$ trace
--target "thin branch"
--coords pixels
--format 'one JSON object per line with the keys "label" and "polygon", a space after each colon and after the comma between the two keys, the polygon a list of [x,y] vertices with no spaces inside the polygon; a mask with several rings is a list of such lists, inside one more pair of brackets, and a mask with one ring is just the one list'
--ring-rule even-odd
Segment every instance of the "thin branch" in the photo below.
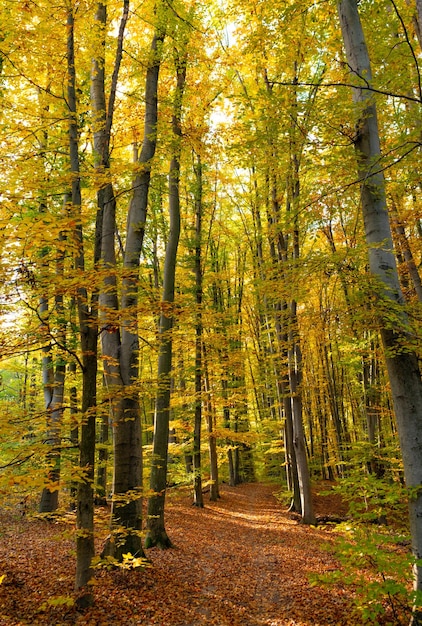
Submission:
{"label": "thin branch", "polygon": [[118,79],[123,53],[123,43],[125,30],[129,15],[129,0],[123,0],[123,11],[119,28],[114,66],[111,83],[108,105],[105,130],[108,143],[110,137],[113,120]]}
{"label": "thin branch", "polygon": [[35,455],[35,452],[23,458],[15,457],[15,459],[6,464],[0,466],[0,470],[5,469],[9,467],[20,465],[21,465],[26,462]]}
{"label": "thin branch", "polygon": [[52,92],[49,88],[45,88],[41,86],[23,73],[18,67],[10,58],[8,54],[2,50],[0,50],[0,55],[8,60],[11,66],[15,69],[19,76],[23,78],[27,81],[38,90],[48,94],[57,99],[61,100],[65,100],[63,95],[58,95]]}
{"label": "thin branch", "polygon": [[193,24],[188,20],[180,15],[176,10],[173,5],[169,0],[165,0],[165,1],[167,5],[177,18],[183,22],[195,31],[199,32],[205,36],[206,32],[200,29]]}
{"label": "thin branch", "polygon": [[406,142],[413,144],[411,148],[394,161],[381,168],[380,168],[368,175],[358,178],[351,182],[323,193],[302,207],[299,211],[303,211],[316,204],[322,200],[334,194],[337,194],[346,190],[352,187],[363,183],[374,176],[381,173],[385,172],[399,163],[415,150],[421,146],[421,142]]}
{"label": "thin branch", "polygon": [[417,72],[418,80],[418,86],[419,98],[422,102],[422,89],[421,76],[418,61],[413,48],[410,41],[407,30],[406,26],[398,10],[394,0],[391,0],[392,6],[393,4],[394,9],[403,29],[404,34],[414,60],[415,67]]}
{"label": "thin branch", "polygon": [[[73,351],[59,341],[57,339],[51,332],[49,326],[45,319],[42,318],[39,313],[38,308],[33,306],[20,295],[19,290],[18,293],[20,297],[20,300],[30,311],[34,313],[40,322],[46,330],[46,334],[53,344],[59,348],[64,352],[68,354],[74,358],[80,367],[83,372],[84,369],[83,364],[76,352]],[[42,346],[37,349],[41,349],[44,347]]]}
{"label": "thin branch", "polygon": [[[422,97],[415,97],[403,94],[397,94],[392,92],[379,89],[373,87],[368,84],[366,80],[366,85],[358,85],[350,83],[337,82],[327,83],[300,82],[296,83],[292,81],[279,81],[273,80],[269,83],[284,86],[314,87],[318,88],[325,87],[329,88],[338,87],[343,87],[364,90],[398,99],[402,99],[420,104],[422,104]],[[357,75],[360,79],[365,80],[362,76]]]}

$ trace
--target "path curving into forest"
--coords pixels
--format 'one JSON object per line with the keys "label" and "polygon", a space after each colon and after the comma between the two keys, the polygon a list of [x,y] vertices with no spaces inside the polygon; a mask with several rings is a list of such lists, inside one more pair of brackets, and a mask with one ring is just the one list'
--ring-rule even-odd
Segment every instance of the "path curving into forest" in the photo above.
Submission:
{"label": "path curving into forest", "polygon": [[[47,625],[74,624],[89,626],[154,626],[195,626],[204,625],[227,626],[320,626],[357,624],[350,616],[351,599],[347,590],[340,587],[311,586],[308,577],[310,573],[331,571],[337,567],[335,560],[322,546],[331,540],[330,530],[302,526],[286,512],[273,496],[274,485],[246,484],[233,488],[223,485],[221,499],[215,503],[206,502],[204,510],[192,507],[189,493],[170,492],[168,500],[167,530],[176,548],[164,551],[154,548],[147,552],[153,566],[143,571],[127,572],[102,572],[98,574],[95,589],[96,605],[83,614],[77,613],[75,607],[49,606],[40,611],[41,599],[72,595],[73,573],[69,552],[73,547],[70,538],[60,539],[60,529],[42,522],[26,520],[19,521],[19,547],[12,546],[13,536],[6,534],[0,547],[0,568],[8,568],[7,585],[0,585],[0,625],[43,624]],[[43,532],[35,527],[43,524]]]}

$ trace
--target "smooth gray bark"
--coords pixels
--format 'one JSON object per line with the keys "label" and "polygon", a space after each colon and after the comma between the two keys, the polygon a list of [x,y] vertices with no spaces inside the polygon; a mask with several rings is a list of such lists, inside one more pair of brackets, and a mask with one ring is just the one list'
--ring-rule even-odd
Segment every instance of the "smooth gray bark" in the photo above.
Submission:
{"label": "smooth gray bark", "polygon": [[[291,464],[291,485],[293,489],[293,497],[290,509],[300,512],[303,524],[315,524],[312,499],[310,475],[305,442],[302,407],[301,388],[302,365],[296,301],[292,300],[289,304],[282,301],[275,303],[274,308],[275,326],[278,348],[282,361],[286,361],[288,376],[280,376],[279,384],[282,390],[285,418],[285,442],[287,454]],[[297,202],[299,197],[299,160],[296,152],[298,148],[292,138],[291,143],[291,169],[287,183],[287,192],[286,213],[289,214],[293,205],[294,214],[292,218],[294,229],[291,246],[293,250],[289,251],[289,237],[285,236],[280,224],[280,209],[278,198],[277,182],[273,180],[271,188],[271,200],[268,219],[270,226],[277,226],[276,235],[270,237],[270,253],[279,280],[287,282],[292,262],[298,262],[300,256],[299,243]]]}
{"label": "smooth gray bark", "polygon": [[[302,522],[306,524],[315,524],[315,519],[313,508],[310,473],[306,448],[306,442],[303,421],[302,398],[302,364],[301,341],[297,311],[297,302],[293,297],[289,307],[288,332],[288,366],[292,408],[293,437],[301,502],[301,510]],[[290,143],[290,170],[287,182],[287,194],[286,211],[287,215],[292,211],[291,219],[293,226],[293,232],[291,238],[291,259],[292,263],[289,268],[291,272],[293,266],[299,264],[300,258],[299,209],[298,204],[300,193],[300,180],[299,176],[301,151],[297,137],[297,110],[298,104],[296,91],[294,91],[294,97],[292,105],[292,121]],[[294,82],[297,83],[297,62],[295,62],[295,73]]]}
{"label": "smooth gray bark", "polygon": [[[400,287],[386,203],[384,178],[380,168],[381,153],[376,109],[373,97],[369,91],[359,89],[360,76],[364,76],[364,85],[372,81],[370,62],[356,0],[344,0],[337,5],[348,65],[355,76],[357,87],[353,89],[353,97],[357,107],[357,129],[355,141],[355,148],[361,185],[361,200],[370,267],[376,286],[377,310],[381,327],[381,333],[399,435],[406,484],[410,492],[409,510],[413,552],[415,559],[422,559],[422,384],[417,355],[413,352],[409,324]],[[422,566],[414,565],[414,589],[422,592]],[[415,610],[412,622],[416,625],[422,623],[422,613]]]}
{"label": "smooth gray bark", "polygon": [[[221,265],[218,246],[217,247],[210,238],[211,270],[215,275],[212,287],[214,309],[217,314],[220,321],[218,331],[221,335],[223,339],[221,347],[218,348],[218,353],[221,366],[221,393],[223,408],[223,426],[227,431],[231,429],[231,408],[229,396],[229,380],[230,376],[229,363],[229,354],[227,332],[227,325],[229,322],[229,317],[224,299],[223,290],[220,280],[216,278],[219,274],[221,270]],[[228,467],[228,476],[230,486],[235,486],[234,449],[236,447],[230,437],[226,437],[226,443]]]}
{"label": "smooth gray bark", "polygon": [[195,332],[195,405],[193,451],[193,504],[198,507],[203,508],[204,504],[202,490],[201,457],[201,435],[202,413],[202,380],[203,376],[202,341],[203,328],[202,319],[202,308],[203,290],[202,259],[201,255],[202,247],[202,215],[203,207],[202,198],[203,194],[202,173],[202,166],[199,154],[197,160],[194,166],[195,174],[195,235],[195,289],[196,309]]}
{"label": "smooth gray bark", "polygon": [[[39,302],[38,313],[41,323],[41,331],[46,335],[46,342],[42,349],[42,375],[44,403],[47,418],[45,442],[48,447],[46,455],[46,462],[48,469],[47,479],[49,484],[44,487],[42,491],[39,506],[39,513],[52,513],[58,508],[61,458],[61,427],[63,412],[63,404],[65,377],[65,366],[62,354],[57,350],[53,353],[53,347],[49,319],[52,314],[56,314],[57,342],[64,348],[66,344],[66,321],[64,317],[63,296],[58,290],[54,297],[54,311],[49,311],[49,291],[52,285],[47,285],[46,293],[42,295]],[[48,247],[43,247],[40,253],[42,271],[48,274],[50,263],[47,256],[50,251]],[[64,254],[63,249],[57,251],[56,272],[58,284],[63,273],[63,260]],[[45,189],[40,189],[40,213],[42,214],[48,211],[48,198]],[[40,156],[44,161],[48,146],[48,131],[44,130],[42,134]],[[64,236],[60,235],[61,241]]]}
{"label": "smooth gray bark", "polygon": [[219,485],[218,459],[217,450],[217,440],[215,432],[216,424],[216,413],[213,401],[213,394],[209,377],[207,353],[205,344],[203,344],[203,359],[205,404],[209,445],[210,473],[210,501],[216,501],[220,498]]}
{"label": "smooth gray bark", "polygon": [[[145,229],[152,161],[156,150],[158,111],[158,81],[162,48],[165,35],[165,23],[160,23],[161,15],[153,36],[148,67],[146,72],[144,134],[141,152],[138,159],[138,171],[132,183],[132,195],[127,218],[127,234],[124,255],[125,274],[122,281],[121,310],[120,326],[114,323],[104,329],[103,344],[107,333],[110,340],[108,359],[113,371],[110,381],[113,387],[118,386],[117,400],[114,406],[114,461],[112,517],[111,533],[103,550],[103,555],[111,555],[121,561],[124,553],[130,553],[138,558],[144,556],[141,539],[142,525],[142,443],[139,399],[136,384],[138,373],[138,356],[139,346],[137,312],[138,302],[138,276]],[[103,236],[114,237],[114,230],[110,223],[110,229],[105,215],[103,222]],[[112,287],[109,291],[111,302],[110,310],[117,310],[116,295]],[[103,256],[103,262],[108,262]]]}
{"label": "smooth gray bark", "polygon": [[[217,447],[216,437],[214,433],[214,412],[212,400],[212,394],[209,382],[206,347],[203,342],[203,324],[202,317],[203,295],[203,261],[202,257],[203,237],[202,229],[203,219],[203,170],[201,157],[199,153],[194,156],[195,190],[194,194],[195,202],[195,283],[196,308],[195,375],[195,392],[196,396],[195,415],[195,420],[198,420],[200,426],[202,419],[202,395],[203,387],[202,382],[204,378],[204,385],[210,465],[210,501],[216,501],[220,497],[219,490]],[[194,500],[203,505],[202,488],[202,480],[199,463],[198,479],[194,474]],[[200,452],[200,440],[199,442],[199,454]],[[198,467],[198,461],[194,464]],[[197,443],[194,447],[198,447]]]}
{"label": "smooth gray bark", "polygon": [[[120,348],[120,337],[117,318],[118,307],[115,246],[116,230],[116,201],[110,174],[110,141],[118,79],[122,59],[124,35],[129,14],[129,0],[124,0],[118,34],[115,58],[108,101],[106,106],[105,73],[105,38],[107,26],[107,6],[102,2],[98,3],[95,16],[96,28],[100,35],[100,46],[97,55],[92,59],[90,92],[93,117],[94,162],[96,170],[102,177],[104,182],[97,192],[97,222],[101,225],[96,229],[100,239],[99,244],[103,278],[99,300],[100,308],[101,335],[104,375],[104,382],[109,399],[111,423],[113,422],[116,403],[116,386],[121,388],[121,382],[118,357]],[[98,484],[101,497],[104,501],[106,494],[106,468],[108,456],[107,445],[109,430],[108,426],[109,416],[103,414],[100,435],[102,446],[99,450]]]}
{"label": "smooth gray bark", "polygon": [[[75,588],[81,591],[77,601],[79,606],[84,607],[93,603],[93,595],[87,585],[93,574],[91,563],[95,552],[94,543],[94,528],[93,517],[94,513],[93,490],[95,455],[95,422],[98,326],[97,325],[97,294],[93,291],[89,299],[86,287],[79,287],[76,294],[82,361],[82,422],[80,430],[79,453],[79,466],[82,471],[78,481],[76,503],[77,523],[76,546],[76,565]],[[71,6],[67,16],[67,66],[68,78],[67,101],[69,111],[68,126],[70,171],[72,175],[70,212],[75,216],[76,226],[74,236],[76,247],[75,268],[83,274],[85,267],[85,259],[81,211],[81,192],[78,135],[75,58],[74,45],[74,16]],[[94,250],[94,264],[98,259],[98,248]]]}
{"label": "smooth gray bark", "polygon": [[302,360],[300,346],[298,339],[297,329],[296,302],[292,302],[291,307],[291,324],[295,325],[290,331],[288,355],[289,380],[292,406],[293,439],[301,504],[301,510],[302,522],[305,524],[315,524],[315,518],[313,510],[310,475],[305,442],[305,436],[303,424],[301,387],[302,369]]}
{"label": "smooth gray bark", "polygon": [[182,101],[186,75],[186,64],[185,59],[176,58],[176,72],[177,76],[172,123],[174,147],[169,170],[169,206],[170,226],[165,255],[163,283],[163,295],[159,325],[158,386],[154,424],[153,448],[151,465],[150,488],[153,493],[149,498],[147,526],[146,547],[157,546],[164,549],[172,545],[165,529],[164,513],[167,477],[170,411],[172,356],[173,349],[172,334],[174,319],[174,299],[177,252],[181,228],[179,187],[181,140],[182,135],[181,122]]}
{"label": "smooth gray bark", "polygon": [[[46,439],[50,449],[46,456],[46,461],[50,466],[48,473],[49,484],[42,491],[39,507],[39,513],[47,513],[55,511],[58,507],[58,501],[61,459],[61,434],[65,380],[66,376],[66,365],[63,354],[56,353],[56,363],[52,360],[50,350],[44,354],[43,361],[44,395],[46,403],[47,421],[47,432]],[[62,347],[66,347],[66,321],[64,313],[64,303],[63,294],[55,293],[55,310],[57,317],[58,336],[55,338]],[[59,283],[63,274],[64,247],[57,255],[56,274]],[[40,316],[43,308],[48,304],[44,298],[40,307]]]}

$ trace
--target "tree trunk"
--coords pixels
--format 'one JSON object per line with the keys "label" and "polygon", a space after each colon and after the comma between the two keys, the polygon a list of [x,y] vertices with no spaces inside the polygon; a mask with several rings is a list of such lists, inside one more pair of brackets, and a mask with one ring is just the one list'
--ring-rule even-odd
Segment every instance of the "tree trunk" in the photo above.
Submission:
{"label": "tree trunk", "polygon": [[[45,360],[43,374],[46,380],[44,388],[45,398],[48,402],[45,409],[48,413],[47,428],[47,436],[50,449],[46,457],[47,462],[50,466],[48,474],[48,485],[43,489],[39,506],[39,513],[47,513],[55,511],[58,507],[58,499],[60,478],[61,454],[61,428],[62,424],[64,392],[66,373],[66,365],[62,354],[56,354],[57,364],[53,363],[50,355],[46,354],[43,360]],[[64,347],[66,343],[66,320],[64,316],[64,302],[62,293],[55,293],[55,309],[58,319],[58,343]],[[56,272],[58,284],[63,275],[64,247],[58,252]],[[61,234],[60,239],[64,239]]]}
{"label": "tree trunk", "polygon": [[165,550],[172,545],[165,529],[164,516],[167,477],[169,430],[171,387],[172,354],[173,350],[172,335],[174,313],[173,309],[174,301],[176,264],[180,232],[180,207],[179,188],[181,139],[182,135],[181,122],[182,100],[186,76],[186,59],[176,56],[176,65],[177,83],[174,98],[174,109],[172,123],[172,129],[175,145],[169,172],[169,200],[170,230],[166,248],[163,281],[163,296],[159,326],[158,392],[157,393],[150,481],[150,488],[153,493],[149,498],[147,526],[146,547],[157,546]]}
{"label": "tree trunk", "polygon": [[[403,461],[406,485],[411,490],[409,508],[413,553],[419,564],[414,565],[414,586],[416,591],[422,592],[422,568],[420,564],[422,556],[422,493],[420,487],[422,483],[422,384],[417,355],[413,352],[409,332],[409,324],[399,283],[386,202],[384,178],[378,163],[381,156],[376,108],[371,93],[356,86],[353,90],[354,100],[357,104],[358,120],[355,146],[359,177],[361,181],[361,200],[369,258],[370,270],[376,284],[375,294],[378,302],[377,310],[381,326],[381,333],[397,424]],[[371,83],[371,71],[369,57],[361,24],[356,0],[343,0],[339,5],[339,14],[348,65],[355,76],[363,76],[365,86]],[[414,610],[413,624],[422,624],[422,614],[420,610]]]}
{"label": "tree trunk", "polygon": [[[77,557],[75,583],[76,589],[84,589],[78,599],[78,606],[83,607],[93,604],[93,593],[87,586],[93,574],[91,562],[95,552],[93,514],[94,516],[93,492],[95,453],[95,417],[96,395],[97,353],[97,296],[94,289],[90,304],[86,287],[80,287],[77,291],[77,302],[82,359],[82,422],[80,431],[79,460],[80,473],[77,491],[77,528],[76,549]],[[75,236],[76,251],[75,268],[83,274],[85,262],[81,212],[81,194],[78,137],[75,60],[74,47],[74,23],[73,6],[68,9],[67,24],[68,28],[67,47],[67,61],[68,83],[67,99],[69,110],[69,152],[70,170],[72,174],[71,193],[71,209],[76,223]],[[94,252],[94,265],[98,260],[98,248]]]}
{"label": "tree trunk", "polygon": [[[288,375],[279,377],[283,399],[285,418],[285,442],[287,457],[291,463],[291,485],[293,489],[293,498],[289,510],[297,510],[301,514],[303,523],[310,524],[315,522],[313,512],[309,470],[305,442],[303,423],[301,389],[301,358],[300,341],[297,324],[296,301],[292,300],[289,307],[285,301],[276,302],[274,306],[274,322],[281,364],[287,366]],[[270,227],[276,227],[275,235],[270,232],[269,242],[271,258],[280,280],[287,282],[292,266],[291,261],[297,263],[299,259],[299,243],[297,202],[299,197],[299,162],[296,143],[292,138],[290,149],[291,171],[287,181],[286,215],[289,215],[292,203],[295,211],[293,217],[294,231],[291,258],[288,253],[289,239],[284,233],[280,224],[280,207],[278,199],[279,195],[275,176],[271,186],[271,199],[268,210],[268,222]],[[296,110],[296,100],[292,108]],[[296,131],[295,124],[291,134]]]}
{"label": "tree trunk", "polygon": [[[63,413],[63,404],[65,377],[65,367],[62,354],[55,353],[56,363],[54,362],[49,320],[49,299],[47,294],[43,294],[40,299],[38,311],[42,326],[47,332],[48,342],[42,347],[42,375],[45,409],[47,417],[47,424],[45,441],[48,446],[48,451],[46,455],[46,464],[48,468],[47,479],[48,483],[42,490],[39,506],[39,513],[50,513],[57,510],[59,501],[59,490],[61,462],[61,425]],[[56,292],[54,309],[57,315],[58,341],[62,346],[66,346],[66,323],[64,316],[63,295]],[[63,273],[63,261],[64,255],[63,247],[61,252],[57,250],[56,276],[59,283]],[[46,192],[43,188],[40,192],[40,214],[45,213],[48,209]],[[49,260],[44,258],[50,250],[44,246],[40,252],[42,269],[47,272],[49,267]],[[41,158],[44,158],[48,145],[48,132],[43,130]],[[60,234],[60,241],[64,236]]]}
{"label": "tree trunk", "polygon": [[395,202],[392,198],[391,220],[400,248],[402,251],[404,263],[408,274],[412,282],[413,288],[419,302],[422,303],[422,281],[406,234],[405,229],[399,218],[397,207],[395,206]]}
{"label": "tree trunk", "polygon": [[417,10],[416,19],[417,25],[416,23],[417,28],[416,30],[419,43],[422,49],[422,0],[416,0],[416,6]]}
{"label": "tree trunk", "polygon": [[292,493],[292,499],[289,510],[302,514],[301,493],[299,482],[298,467],[294,442],[293,417],[292,401],[290,397],[288,384],[283,383],[282,390],[283,403],[285,422],[284,432],[286,455],[286,460],[287,482],[288,488]]}
{"label": "tree trunk", "polygon": [[301,503],[301,510],[302,522],[305,524],[315,524],[315,517],[313,511],[310,476],[305,441],[305,437],[303,425],[302,404],[302,393],[300,388],[302,368],[302,361],[300,347],[296,335],[297,331],[296,304],[294,301],[291,306],[293,328],[290,334],[288,355],[289,377],[292,407],[293,435],[293,442],[295,453]]}
{"label": "tree trunk", "polygon": [[[138,558],[144,556],[141,540],[142,522],[142,446],[140,410],[136,381],[138,377],[138,359],[139,345],[137,315],[138,297],[138,276],[145,229],[152,161],[155,154],[158,113],[158,81],[162,48],[165,35],[165,23],[158,23],[152,41],[149,61],[146,74],[144,139],[138,161],[139,169],[132,183],[132,195],[127,218],[127,235],[124,256],[125,276],[122,283],[120,334],[117,319],[105,329],[113,339],[111,347],[113,354],[107,356],[114,369],[112,383],[120,387],[114,410],[114,465],[111,533],[102,552],[122,561],[123,554],[130,553]],[[114,212],[110,209],[110,236],[114,231]],[[112,292],[114,300],[111,309],[117,310],[117,296]],[[106,217],[104,216],[103,229],[106,235]]]}
{"label": "tree trunk", "polygon": [[195,174],[195,215],[196,219],[195,234],[195,286],[196,308],[195,337],[195,403],[193,461],[194,491],[193,505],[201,508],[204,506],[202,490],[201,461],[201,433],[202,411],[202,338],[203,329],[202,322],[202,314],[203,282],[201,249],[202,239],[202,213],[203,209],[202,198],[202,163],[199,155],[197,155],[197,161],[194,166]]}
{"label": "tree trunk", "polygon": [[[96,28],[99,32],[99,50],[92,60],[90,93],[93,118],[94,165],[97,172],[105,182],[97,192],[97,244],[100,250],[100,257],[105,274],[99,299],[100,306],[101,332],[104,374],[104,384],[109,398],[111,421],[113,422],[116,405],[116,387],[121,386],[121,382],[118,363],[118,357],[120,346],[120,337],[116,315],[118,309],[115,244],[115,236],[116,226],[115,221],[116,201],[110,177],[110,139],[113,120],[116,91],[122,56],[124,35],[129,13],[129,0],[123,0],[122,16],[120,21],[114,65],[107,107],[106,105],[105,78],[105,39],[107,24],[107,5],[102,2],[98,3],[95,16]],[[108,455],[107,444],[109,433],[109,415],[103,415],[101,424],[98,472],[98,489],[100,498],[104,502],[106,498],[107,482],[107,465]]]}
{"label": "tree trunk", "polygon": [[215,426],[215,410],[212,399],[212,393],[209,378],[207,355],[207,351],[204,343],[203,348],[204,374],[204,380],[205,402],[206,407],[207,423],[209,446],[210,472],[210,501],[216,501],[220,498],[219,487],[218,462],[217,449],[217,440],[214,432]]}
{"label": "tree trunk", "polygon": [[[76,370],[77,372],[76,362],[72,361],[69,365],[69,372],[71,380],[71,386],[69,390],[70,420],[71,418],[70,427],[70,438],[72,446],[75,450],[75,452],[72,451],[72,464],[77,465],[77,454],[79,451],[79,441],[78,398],[77,389],[75,380]],[[76,511],[77,487],[77,482],[74,478],[71,483],[70,494],[70,509]]]}

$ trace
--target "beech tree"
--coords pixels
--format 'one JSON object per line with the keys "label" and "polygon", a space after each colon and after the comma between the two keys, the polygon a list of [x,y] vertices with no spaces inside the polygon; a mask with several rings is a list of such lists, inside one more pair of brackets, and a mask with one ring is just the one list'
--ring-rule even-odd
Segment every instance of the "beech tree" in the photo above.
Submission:
{"label": "beech tree", "polygon": [[181,123],[182,102],[186,79],[186,67],[187,61],[186,42],[182,41],[180,50],[175,49],[176,86],[175,90],[172,120],[172,129],[174,146],[169,171],[169,203],[170,225],[165,255],[163,283],[163,294],[159,324],[158,386],[154,422],[154,432],[151,467],[150,488],[152,492],[148,504],[148,510],[146,547],[157,545],[162,548],[171,547],[171,542],[166,533],[164,523],[164,510],[167,476],[169,425],[172,368],[172,331],[174,316],[175,276],[177,255],[180,233],[180,195],[179,190],[181,139],[182,134]]}
{"label": "beech tree", "polygon": [[[92,576],[91,562],[95,552],[94,543],[94,517],[93,486],[95,457],[96,405],[97,347],[98,329],[98,294],[94,286],[89,298],[87,288],[79,285],[76,296],[82,357],[82,420],[79,447],[79,458],[80,474],[77,487],[77,498],[76,505],[78,530],[76,539],[77,561],[75,585],[77,589],[84,588]],[[74,7],[71,3],[67,8],[67,63],[68,79],[67,102],[69,110],[68,125],[69,151],[69,167],[71,174],[70,211],[76,225],[74,233],[75,247],[75,268],[83,274],[86,266],[81,209],[82,204],[79,149],[79,131],[77,117],[77,94],[74,27]],[[87,591],[78,599],[81,606],[90,605],[93,601],[91,592]],[[94,252],[94,265],[99,259],[98,252]]]}
{"label": "beech tree", "polygon": [[[138,374],[138,359],[139,343],[137,314],[138,292],[138,275],[145,230],[152,162],[155,153],[157,140],[158,100],[157,93],[163,41],[166,33],[166,9],[160,2],[156,8],[156,23],[147,66],[145,84],[145,102],[144,137],[138,161],[138,170],[132,182],[132,196],[128,210],[123,265],[126,273],[122,280],[120,305],[121,317],[120,327],[115,325],[115,314],[118,296],[113,288],[104,290],[107,302],[102,305],[104,311],[111,311],[110,327],[107,319],[104,336],[103,353],[113,369],[111,373],[108,386],[117,397],[117,401],[114,405],[114,464],[112,518],[112,531],[102,553],[121,561],[123,554],[128,553],[139,559],[144,555],[141,542],[142,522],[142,442],[139,401],[136,385]],[[106,208],[110,211],[108,253],[113,255],[115,226],[113,214],[113,204],[109,203]],[[115,262],[109,256],[108,267]],[[103,229],[106,219],[104,212]]]}
{"label": "beech tree", "polygon": [[[356,0],[344,0],[338,4],[339,15],[348,65],[356,85],[353,89],[353,95],[356,106],[356,134],[354,139],[359,179],[361,183],[361,202],[368,250],[370,270],[374,277],[377,313],[380,321],[380,330],[392,393],[402,453],[406,484],[409,489],[409,506],[413,553],[415,557],[415,590],[422,591],[422,568],[420,564],[422,553],[422,495],[419,490],[422,480],[422,425],[420,417],[422,410],[422,382],[417,355],[412,348],[411,329],[399,282],[386,201],[384,177],[379,165],[381,154],[376,106],[370,89],[365,89],[372,81],[371,65],[361,24]],[[413,615],[412,624],[420,623],[422,616],[418,609]]]}

